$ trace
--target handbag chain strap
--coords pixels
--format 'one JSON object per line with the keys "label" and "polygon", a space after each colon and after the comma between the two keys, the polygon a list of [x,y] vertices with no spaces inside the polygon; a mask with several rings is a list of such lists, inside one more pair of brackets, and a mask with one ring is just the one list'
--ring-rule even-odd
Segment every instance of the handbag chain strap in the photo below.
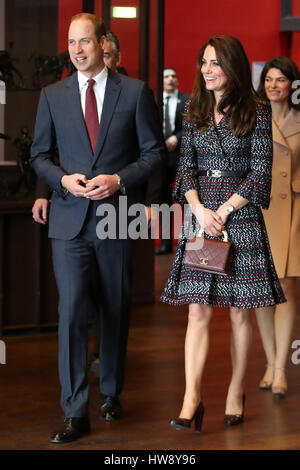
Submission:
{"label": "handbag chain strap", "polygon": [[217,127],[218,126],[214,125],[215,130],[220,146],[222,151],[223,157],[227,157],[222,145],[222,142],[220,138],[219,131],[218,132]]}

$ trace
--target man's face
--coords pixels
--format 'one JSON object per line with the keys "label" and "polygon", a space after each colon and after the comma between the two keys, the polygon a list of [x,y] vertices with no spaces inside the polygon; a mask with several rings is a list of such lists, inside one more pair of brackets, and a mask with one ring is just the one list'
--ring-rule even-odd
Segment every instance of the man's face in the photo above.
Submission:
{"label": "man's face", "polygon": [[177,75],[174,69],[165,69],[163,73],[163,80],[164,92],[168,93],[172,93],[176,90],[178,83]]}
{"label": "man's face", "polygon": [[115,72],[117,71],[117,67],[120,63],[120,59],[119,54],[116,54],[115,49],[115,45],[110,41],[105,40],[104,45],[104,57],[103,55],[105,65],[113,71]]}
{"label": "man's face", "polygon": [[96,37],[93,24],[90,20],[84,19],[80,19],[72,22],[69,29],[69,33],[68,48],[71,60],[77,70],[81,71],[87,77],[91,78],[98,74],[102,70],[104,65],[103,60],[103,51],[104,35],[99,42]]}

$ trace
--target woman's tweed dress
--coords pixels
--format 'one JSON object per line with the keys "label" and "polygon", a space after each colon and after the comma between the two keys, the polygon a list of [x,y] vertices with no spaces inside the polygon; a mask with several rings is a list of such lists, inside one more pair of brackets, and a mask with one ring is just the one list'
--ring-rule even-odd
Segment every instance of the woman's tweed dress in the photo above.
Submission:
{"label": "woman's tweed dress", "polygon": [[[197,303],[221,306],[233,306],[244,309],[268,306],[284,302],[285,300],[274,266],[263,218],[260,207],[267,209],[269,204],[271,183],[272,159],[272,130],[270,109],[258,104],[257,109],[256,124],[252,132],[242,137],[235,137],[230,129],[225,116],[219,123],[216,130],[211,116],[211,126],[204,132],[199,132],[193,124],[184,122],[183,126],[184,132],[182,140],[180,161],[175,184],[174,197],[180,204],[187,204],[184,194],[191,189],[197,189],[201,203],[206,207],[214,211],[235,193],[250,201],[246,206],[229,216],[226,226],[229,238],[232,243],[233,251],[230,273],[225,276],[204,273],[185,268],[183,258],[189,229],[197,227],[194,216],[190,218],[190,228],[184,222],[185,230],[181,234],[170,275],[161,297],[161,301],[174,305]],[[217,178],[198,175],[198,171],[207,169],[247,172],[246,177],[221,177]],[[280,214],[278,214],[278,222],[280,225]]]}

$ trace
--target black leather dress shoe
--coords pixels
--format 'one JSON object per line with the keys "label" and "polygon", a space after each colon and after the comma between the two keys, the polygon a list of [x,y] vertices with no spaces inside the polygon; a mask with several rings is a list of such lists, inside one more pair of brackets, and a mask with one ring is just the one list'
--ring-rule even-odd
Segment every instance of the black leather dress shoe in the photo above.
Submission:
{"label": "black leather dress shoe", "polygon": [[90,423],[88,417],[84,417],[80,418],[64,418],[64,427],[53,434],[51,438],[51,442],[56,444],[65,443],[71,442],[86,434],[90,434]]}
{"label": "black leather dress shoe", "polygon": [[103,396],[102,401],[100,409],[100,414],[102,418],[106,421],[112,421],[116,419],[118,419],[122,417],[122,408],[119,400],[118,397]]}

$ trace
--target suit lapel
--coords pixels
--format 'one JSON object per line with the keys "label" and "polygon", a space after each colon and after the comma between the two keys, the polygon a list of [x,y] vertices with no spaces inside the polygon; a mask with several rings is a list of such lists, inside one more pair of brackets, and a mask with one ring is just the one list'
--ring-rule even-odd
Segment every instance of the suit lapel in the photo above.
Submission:
{"label": "suit lapel", "polygon": [[89,139],[87,132],[84,118],[82,110],[79,89],[78,81],[77,77],[77,73],[74,73],[66,84],[67,92],[67,97],[69,101],[69,105],[68,109],[72,110],[68,117],[74,124],[74,132],[78,132],[81,138],[81,141],[86,153],[90,155],[92,159],[93,154]]}
{"label": "suit lapel", "polygon": [[282,132],[278,127],[274,121],[274,119],[272,119],[272,135],[273,141],[285,147],[288,147],[288,145]]}
{"label": "suit lapel", "polygon": [[97,159],[101,151],[104,144],[107,133],[116,105],[118,101],[121,90],[120,81],[119,75],[108,70],[108,74],[105,92],[102,113],[99,127],[99,131],[95,151],[95,159]]}
{"label": "suit lapel", "polygon": [[181,128],[182,116],[183,105],[182,100],[182,94],[179,92],[178,92],[176,109],[175,120],[175,130],[178,130],[176,129]]}
{"label": "suit lapel", "polygon": [[280,129],[284,137],[287,138],[297,133],[299,133],[299,118],[297,114],[294,109],[291,109],[287,115]]}

